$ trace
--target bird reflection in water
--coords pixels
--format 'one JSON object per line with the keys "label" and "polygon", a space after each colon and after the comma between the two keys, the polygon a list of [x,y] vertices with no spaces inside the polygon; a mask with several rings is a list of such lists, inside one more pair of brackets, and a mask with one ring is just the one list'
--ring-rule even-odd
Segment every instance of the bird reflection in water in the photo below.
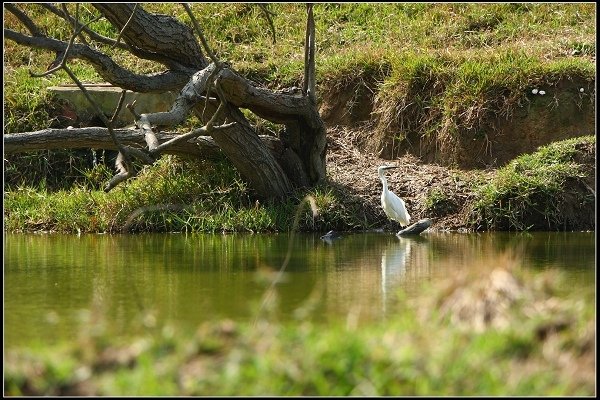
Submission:
{"label": "bird reflection in water", "polygon": [[386,308],[388,300],[388,293],[392,291],[395,286],[400,282],[405,275],[407,262],[411,251],[412,239],[398,236],[397,235],[398,241],[389,244],[386,249],[383,250],[381,262],[381,278],[383,315],[386,315]]}

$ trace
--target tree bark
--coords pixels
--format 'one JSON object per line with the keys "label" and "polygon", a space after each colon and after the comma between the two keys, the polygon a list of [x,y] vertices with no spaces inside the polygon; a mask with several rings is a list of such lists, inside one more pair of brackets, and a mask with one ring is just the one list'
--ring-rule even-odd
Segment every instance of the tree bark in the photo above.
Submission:
{"label": "tree bark", "polygon": [[[195,71],[186,70],[182,71],[170,70],[152,75],[136,74],[122,67],[106,55],[85,45],[74,43],[70,50],[69,58],[78,58],[89,62],[103,79],[115,86],[137,92],[148,93],[160,93],[168,91],[176,91],[181,89],[189,79],[190,75]],[[66,42],[46,37],[32,37],[8,29],[4,29],[5,38],[26,46],[48,50],[63,54],[67,47]]]}
{"label": "tree bark", "polygon": [[257,194],[263,198],[282,198],[290,194],[293,188],[291,182],[279,163],[267,149],[254,130],[247,121],[239,109],[233,108],[228,112],[237,123],[233,128],[211,133],[212,137],[242,175],[246,177]]}
{"label": "tree bark", "polygon": [[[89,148],[93,149],[118,150],[108,133],[107,128],[97,127],[88,127],[86,128],[64,129],[46,129],[38,131],[3,135],[4,143],[4,153],[8,155],[43,150]],[[200,136],[196,138],[178,143],[168,148],[163,153],[192,158],[216,159],[224,156],[222,150],[211,136]],[[139,148],[143,148],[146,144],[144,136],[140,131],[127,129],[114,129],[123,145]],[[275,158],[283,160],[284,156],[284,149],[280,140],[272,136],[261,135],[258,137]],[[180,136],[180,134],[165,132],[156,134],[159,145]]]}
{"label": "tree bark", "polygon": [[326,128],[316,108],[307,96],[287,90],[277,92],[262,88],[255,87],[251,82],[228,69],[223,69],[220,73],[220,85],[228,101],[237,107],[249,109],[257,115],[270,121],[286,125],[281,138],[284,145],[291,153],[289,159],[301,159],[301,171],[296,168],[296,172],[287,170],[294,178],[294,184],[301,186],[312,185],[326,178],[325,160],[326,148]]}
{"label": "tree bark", "polygon": [[197,42],[191,29],[170,16],[149,13],[139,6],[134,10],[135,5],[130,3],[93,3],[93,6],[101,12],[122,34],[123,40],[133,48],[159,55],[165,58],[165,65],[169,61],[180,63],[192,69],[197,70],[205,68],[208,64]]}

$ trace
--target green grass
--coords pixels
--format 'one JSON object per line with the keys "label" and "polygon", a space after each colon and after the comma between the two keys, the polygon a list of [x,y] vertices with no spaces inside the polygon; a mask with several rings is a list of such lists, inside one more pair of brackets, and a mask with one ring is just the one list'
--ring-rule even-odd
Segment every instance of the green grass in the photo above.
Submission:
{"label": "green grass", "polygon": [[[577,79],[592,85],[595,81],[595,5],[582,3],[512,4],[439,3],[325,4],[315,4],[318,95],[337,90],[358,90],[363,84],[374,92],[374,132],[392,132],[400,139],[432,143],[441,151],[451,152],[460,142],[483,136],[491,120],[510,117],[515,108],[527,102],[532,87],[551,87],[562,80]],[[301,220],[301,229],[367,229],[370,223],[360,220],[361,210],[351,208],[338,190],[321,186],[295,195],[285,204],[256,204],[238,174],[229,166],[205,168],[201,174],[187,162],[165,161],[145,170],[136,180],[106,195],[99,191],[108,176],[107,167],[89,168],[74,151],[10,155],[4,171],[8,174],[5,202],[6,227],[11,230],[118,231],[127,223],[127,217],[141,207],[169,204],[185,205],[180,211],[157,210],[144,212],[131,221],[131,230],[202,231],[273,231],[289,229],[291,210],[307,193],[315,196],[321,212],[316,219],[307,212]],[[250,4],[220,3],[199,3],[191,5],[211,46],[220,57],[251,78],[271,87],[300,85],[303,72],[303,45],[306,14],[304,4],[271,4],[277,36],[273,44],[267,21],[258,7]],[[505,169],[499,172],[495,185],[481,189],[472,219],[474,226],[502,229],[525,229],[539,226],[539,221],[518,222],[530,205],[549,213],[545,228],[564,224],[558,207],[535,197],[556,194],[562,179],[580,174],[567,164],[545,168],[543,157],[537,164],[519,166],[534,171],[535,177],[522,177]],[[64,72],[47,78],[30,78],[29,70],[40,72],[53,60],[54,54],[18,46],[7,39],[5,43],[5,132],[32,131],[61,123],[52,117],[58,107],[46,90],[47,86],[70,82]],[[67,40],[68,27],[37,4],[20,5],[49,35]],[[136,59],[117,49],[100,47],[122,65],[144,73],[161,71],[161,65]],[[170,14],[189,24],[189,18],[180,5],[153,2],[144,6],[149,11]],[[96,82],[101,79],[89,65],[73,60],[72,67],[82,81]],[[279,125],[248,115],[261,133],[278,131]],[[113,37],[118,33],[103,18],[91,25],[100,34]],[[431,193],[424,207],[432,210],[444,202],[439,194]],[[98,12],[86,3],[80,11],[85,22]],[[5,27],[22,31],[12,14],[6,12]],[[45,212],[26,209],[33,202]],[[555,186],[541,187],[547,176]],[[69,221],[69,217],[80,214],[75,221]],[[198,122],[192,118],[186,128]],[[67,5],[73,14],[76,5]]]}
{"label": "green grass", "polygon": [[[469,83],[475,80],[476,86],[467,92],[477,94],[486,81],[501,81],[503,72],[513,62],[532,60],[548,65],[568,59],[593,76],[595,39],[595,4],[364,4],[315,4],[315,15],[317,42],[317,78],[319,82],[338,81],[351,74],[358,74],[391,62],[395,69],[402,69],[404,64],[411,64],[410,53],[431,55],[435,58],[448,55],[456,60],[465,59],[466,66],[451,65],[453,70],[458,66]],[[299,84],[303,71],[303,46],[306,12],[303,4],[273,4],[269,6],[275,14],[273,19],[277,43],[273,44],[268,24],[259,8],[250,4],[209,3],[191,5],[210,44],[219,57],[228,61],[239,71],[273,86]],[[45,87],[58,82],[71,83],[64,72],[45,81],[27,77],[27,69],[40,71],[53,60],[53,55],[39,50],[30,50],[6,40],[5,98],[9,104],[25,104],[23,87],[32,86],[44,100]],[[48,35],[67,40],[69,31],[67,25],[40,7],[31,4],[22,6]],[[103,50],[121,64],[138,72],[159,72],[160,65],[126,56],[122,51],[102,46]],[[15,114],[35,114],[37,100],[27,108],[20,107],[9,113],[8,132],[24,131],[30,127],[18,122],[25,119]],[[180,5],[154,3],[143,6],[149,11],[169,14],[189,24],[189,18]],[[96,82],[99,78],[90,66],[74,62],[82,81]],[[117,34],[108,22],[103,19],[91,25],[101,35],[113,37]],[[90,5],[85,3],[79,12],[85,22],[98,12]],[[11,13],[7,13],[5,27],[22,30]],[[467,66],[474,57],[483,59],[481,67]],[[512,54],[521,54],[518,59],[501,60]],[[75,5],[70,4],[70,12],[74,15]],[[44,121],[40,116],[37,127]]]}
{"label": "green grass", "polygon": [[577,190],[575,184],[585,178],[589,179],[593,178],[594,171],[587,171],[576,159],[579,149],[587,144],[595,146],[595,136],[588,136],[557,142],[541,147],[537,152],[520,156],[504,167],[499,169],[492,180],[476,189],[476,199],[473,206],[472,217],[475,223],[489,229],[508,230],[545,229],[556,229],[568,223],[568,207],[580,208],[594,203],[595,199],[591,194],[582,196]]}
{"label": "green grass", "polygon": [[24,185],[13,187],[5,194],[5,228],[10,231],[95,232],[119,232],[124,228],[132,232],[148,231],[169,232],[277,232],[290,230],[296,208],[304,196],[311,195],[315,198],[319,213],[315,218],[308,208],[301,213],[298,229],[316,231],[333,229],[348,230],[352,228],[364,228],[364,222],[359,219],[359,210],[347,210],[343,203],[343,195],[327,187],[319,187],[298,192],[283,203],[261,202],[253,200],[250,191],[235,169],[227,162],[185,161],[170,156],[161,158],[154,166],[144,168],[137,177],[105,194],[101,189],[109,176],[109,170],[102,164],[82,174],[86,178],[68,189],[49,190],[43,185],[32,186]]}
{"label": "green grass", "polygon": [[[283,203],[260,202],[253,200],[250,191],[235,169],[226,162],[204,162],[183,161],[171,156],[162,158],[156,165],[144,168],[137,177],[107,193],[100,190],[110,173],[102,164],[82,174],[86,179],[69,189],[49,190],[43,185],[10,187],[4,198],[5,228],[9,231],[100,232],[120,232],[125,226],[129,231],[244,232],[277,232],[291,230],[295,209],[306,194],[314,197],[318,213],[315,217],[308,209],[301,211],[298,229],[312,231],[344,231],[371,229],[374,222],[362,217],[365,211],[348,199],[347,194],[334,186],[324,184],[308,190],[299,191]],[[568,230],[583,209],[589,209],[595,198],[579,185],[594,176],[580,157],[590,157],[588,147],[595,146],[595,136],[588,136],[554,143],[540,148],[537,152],[519,157],[493,174],[491,180],[484,180],[472,174],[459,179],[467,182],[472,189],[468,218],[473,229],[512,230]],[[429,212],[445,215],[447,207],[455,207],[449,194],[434,188],[423,200],[423,207]]]}
{"label": "green grass", "polygon": [[[68,344],[12,350],[5,355],[5,395],[89,395],[134,396],[138,395],[247,396],[520,396],[589,396],[595,393],[594,342],[594,293],[570,293],[556,290],[562,277],[550,271],[533,278],[514,270],[510,275],[519,282],[521,294],[528,301],[515,301],[504,307],[501,293],[488,305],[509,319],[505,327],[490,326],[482,330],[456,324],[451,316],[439,312],[440,305],[492,278],[485,271],[458,284],[450,278],[442,284],[455,288],[451,292],[437,287],[424,287],[422,297],[409,301],[400,296],[403,312],[378,323],[357,327],[338,321],[330,322],[326,327],[300,320],[293,323],[280,323],[266,317],[258,319],[256,324],[217,321],[204,323],[194,332],[183,332],[172,326],[147,325],[141,337],[118,341],[103,332],[101,322],[83,327],[78,337]],[[145,319],[140,315],[139,325]]]}
{"label": "green grass", "polygon": [[437,143],[436,147],[451,154],[453,146],[458,146],[460,142],[475,138],[490,129],[496,119],[509,119],[518,107],[528,103],[531,87],[553,87],[561,80],[582,80],[592,85],[595,78],[595,63],[561,58],[545,61],[524,49],[496,48],[484,52],[460,51],[452,53],[437,51],[416,52],[412,50],[395,55],[390,61],[391,74],[381,86],[375,101],[378,114],[376,131],[395,132],[397,139],[419,140],[426,137],[429,142]]}

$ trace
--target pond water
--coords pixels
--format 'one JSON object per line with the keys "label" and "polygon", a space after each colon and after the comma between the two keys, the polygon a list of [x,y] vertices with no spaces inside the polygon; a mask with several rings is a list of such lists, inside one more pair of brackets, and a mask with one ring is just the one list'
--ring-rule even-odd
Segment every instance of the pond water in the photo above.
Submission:
{"label": "pond water", "polygon": [[[268,312],[268,318],[290,321],[308,319],[324,324],[335,319],[351,317],[359,323],[381,320],[391,313],[400,312],[394,299],[399,292],[409,297],[419,295],[425,281],[431,283],[466,269],[490,268],[512,262],[533,271],[555,268],[564,272],[569,290],[595,290],[595,233],[551,233],[486,233],[482,234],[424,233],[418,237],[400,238],[390,233],[343,234],[342,238],[329,242],[322,241],[319,234],[296,234],[291,242],[289,234],[254,235],[246,234],[219,235],[197,234],[78,235],[4,234],[4,348],[40,343],[46,344],[74,339],[83,327],[102,321],[105,329],[115,336],[132,335],[155,321],[192,329],[207,320],[228,318],[237,321],[252,321],[258,314]],[[262,307],[266,292],[282,265],[285,269],[268,306]]]}

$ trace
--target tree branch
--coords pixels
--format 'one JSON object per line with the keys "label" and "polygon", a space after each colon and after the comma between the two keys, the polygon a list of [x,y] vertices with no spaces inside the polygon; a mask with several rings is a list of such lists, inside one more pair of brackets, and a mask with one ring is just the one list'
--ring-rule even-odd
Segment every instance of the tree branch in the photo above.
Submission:
{"label": "tree branch", "polygon": [[[131,45],[101,35],[85,26],[83,32],[87,34],[89,38],[97,42],[116,47],[129,52],[137,57],[157,62],[166,66],[170,69],[186,73],[190,75],[194,73],[198,68],[191,68],[163,55],[146,51]],[[47,9],[72,24],[74,21],[71,16],[66,15],[59,9],[48,3],[40,3],[39,5]]]}
{"label": "tree branch", "polygon": [[[133,14],[134,5],[129,3],[91,3],[94,7],[100,11],[118,30],[122,31],[122,39],[133,49],[137,49],[178,63],[195,72],[208,64],[194,35],[190,28],[171,16],[159,14],[151,14],[147,12],[140,5]],[[128,28],[124,31],[121,29],[127,24]]]}
{"label": "tree branch", "polygon": [[[101,35],[87,27],[86,26],[83,30],[92,40],[109,45],[118,47],[125,50],[128,50],[128,46],[123,43],[119,43],[115,40]],[[49,3],[39,3],[40,6],[45,8],[66,21],[72,25],[75,21],[68,15],[66,15],[60,10]]]}
{"label": "tree branch", "polygon": [[137,124],[144,134],[147,142],[149,151],[154,154],[158,145],[155,135],[152,129],[153,126],[175,126],[183,122],[190,113],[193,107],[206,97],[201,95],[205,92],[208,81],[215,68],[214,64],[210,64],[209,66],[193,75],[189,81],[184,87],[174,102],[170,111],[145,114],[142,113]]}
{"label": "tree branch", "polygon": [[[75,11],[75,16],[73,26],[73,32],[64,55],[58,67],[63,69],[76,84],[93,107],[97,117],[105,124],[112,139],[119,152],[115,165],[118,172],[106,186],[105,191],[107,192],[120,182],[136,175],[137,171],[132,163],[131,155],[136,156],[144,162],[150,164],[154,161],[150,156],[139,151],[123,146],[115,134],[112,123],[112,119],[108,120],[94,100],[79,80],[66,64],[69,52],[76,37],[80,34],[82,29],[86,25],[79,26],[79,4],[76,4]],[[69,15],[66,7],[63,3],[63,11],[65,15]],[[124,98],[124,94],[120,97]]]}
{"label": "tree branch", "polygon": [[[189,78],[188,71],[184,72],[178,71],[168,71],[158,74],[148,75],[136,74],[120,66],[109,57],[85,45],[75,43],[70,51],[69,58],[74,58],[83,59],[91,63],[96,71],[102,78],[116,86],[126,89],[142,93],[171,91],[178,90],[188,82]],[[25,35],[6,28],[4,30],[5,38],[25,46],[39,48],[56,52],[61,53],[65,51],[67,47],[67,43],[55,39],[44,37],[34,37]]]}
{"label": "tree branch", "polygon": [[74,42],[76,36],[78,36],[84,26],[78,28],[75,24],[74,32],[71,37],[68,43],[66,48],[62,54],[58,52],[56,60],[50,65],[50,69],[43,73],[39,74],[35,74],[30,71],[30,76],[35,77],[43,77],[51,74],[55,72],[60,69],[66,68],[66,63],[69,54]]}
{"label": "tree branch", "polygon": [[214,64],[219,68],[221,67],[221,64],[209,47],[207,42],[204,36],[201,28],[194,16],[188,4],[186,3],[182,3],[183,6],[191,20],[204,48],[204,49],[211,59]]}
{"label": "tree branch", "polygon": [[315,28],[313,12],[313,4],[309,3],[307,6],[307,30],[306,57],[305,62],[307,66],[305,70],[306,75],[305,76],[307,93],[309,98],[313,104],[316,104],[315,63]]}
{"label": "tree branch", "polygon": [[219,74],[220,82],[220,86],[224,93],[227,101],[240,108],[246,108],[263,118],[276,123],[285,123],[297,120],[299,116],[309,120],[314,119],[316,111],[313,106],[308,100],[308,98],[292,91],[274,91],[265,88],[255,87],[252,82],[234,72],[231,69],[225,68]]}
{"label": "tree branch", "polygon": [[13,4],[8,3],[4,3],[3,6],[17,18],[29,31],[33,36],[44,36],[41,30],[23,11],[18,8]]}
{"label": "tree branch", "polygon": [[[71,17],[68,11],[67,5],[62,2],[61,7],[64,14],[67,18],[67,20],[71,21],[71,24],[73,31],[78,31],[75,36],[79,36],[81,41],[86,45],[89,45],[84,37],[81,33],[81,28],[77,28],[82,25],[78,19],[79,10],[79,6],[80,5],[76,4],[76,14],[75,18]],[[101,15],[94,19],[97,20],[101,18]],[[84,24],[87,25],[89,24]]]}
{"label": "tree branch", "polygon": [[123,90],[120,96],[116,107],[114,112],[110,119],[111,125],[115,121],[118,115],[122,108],[126,96],[127,90]]}
{"label": "tree branch", "polygon": [[[105,127],[87,127],[85,128],[59,129],[47,129],[31,132],[6,134],[2,137],[4,141],[4,151],[6,155],[45,150],[89,148],[95,149],[118,150]],[[159,145],[171,141],[172,143],[161,151],[162,154],[170,154],[179,156],[206,159],[215,159],[222,156],[222,152],[212,137],[203,135],[195,136],[198,131],[205,131],[204,126],[187,134],[181,134],[170,132],[156,133]],[[143,133],[138,130],[124,129],[114,129],[115,133],[124,146],[140,149],[146,145]],[[272,136],[262,135],[260,137],[263,142],[275,155],[279,155],[283,150],[280,140]],[[218,130],[227,128],[232,124],[227,124],[223,127],[219,126],[213,128]],[[195,135],[185,140],[179,138],[191,134]]]}
{"label": "tree branch", "polygon": [[116,43],[112,46],[115,46],[119,44],[124,31],[126,30],[132,19],[138,7],[139,3],[137,3],[135,4],[130,17],[120,31],[118,37],[117,35]]}

